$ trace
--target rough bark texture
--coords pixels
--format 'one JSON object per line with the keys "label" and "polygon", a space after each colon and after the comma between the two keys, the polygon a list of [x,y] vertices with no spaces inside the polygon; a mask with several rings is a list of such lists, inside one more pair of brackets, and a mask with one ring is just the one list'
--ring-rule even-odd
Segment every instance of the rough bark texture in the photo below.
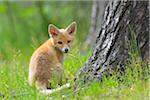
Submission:
{"label": "rough bark texture", "polygon": [[104,21],[98,36],[97,36],[96,40],[95,47],[91,56],[82,68],[75,79],[76,84],[82,84],[90,82],[90,80],[102,80],[103,72],[104,72],[109,69],[120,69],[116,71],[122,72],[123,68],[127,63],[130,56],[129,55],[128,40],[129,42],[130,36],[129,38],[131,31],[130,33],[129,26],[135,32],[141,53],[142,58],[144,59],[148,59],[149,49],[149,16],[148,1],[120,1],[116,0],[114,1],[110,1],[106,8],[104,16]]}

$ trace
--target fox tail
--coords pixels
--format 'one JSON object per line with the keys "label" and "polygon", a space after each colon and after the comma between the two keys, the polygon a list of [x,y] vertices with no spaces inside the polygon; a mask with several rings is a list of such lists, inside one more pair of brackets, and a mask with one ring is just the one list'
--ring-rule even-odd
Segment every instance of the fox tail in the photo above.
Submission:
{"label": "fox tail", "polygon": [[66,88],[69,88],[70,87],[70,83],[68,83],[64,85],[55,89],[49,89],[41,90],[40,92],[43,94],[48,95],[58,91],[62,90]]}

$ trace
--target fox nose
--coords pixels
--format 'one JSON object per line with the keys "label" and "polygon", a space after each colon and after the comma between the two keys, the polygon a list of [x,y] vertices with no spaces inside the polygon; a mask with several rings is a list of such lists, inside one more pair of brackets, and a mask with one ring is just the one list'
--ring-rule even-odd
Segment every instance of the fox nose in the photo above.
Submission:
{"label": "fox nose", "polygon": [[66,53],[69,51],[66,47],[65,52]]}

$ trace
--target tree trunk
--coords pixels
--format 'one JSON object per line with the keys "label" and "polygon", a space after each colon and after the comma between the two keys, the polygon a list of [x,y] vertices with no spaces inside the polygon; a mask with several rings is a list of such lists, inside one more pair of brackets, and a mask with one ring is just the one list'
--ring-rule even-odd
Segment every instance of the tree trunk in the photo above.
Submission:
{"label": "tree trunk", "polygon": [[104,21],[100,30],[99,34],[96,39],[95,47],[92,54],[88,60],[77,75],[76,76],[75,80],[76,86],[78,83],[78,85],[86,83],[91,82],[91,80],[102,80],[104,72],[109,70],[109,69],[113,70],[117,69],[121,74],[123,71],[124,66],[128,63],[130,57],[129,52],[129,46],[128,41],[130,41],[130,39],[131,30],[134,31],[135,33],[137,42],[141,52],[141,57],[144,59],[142,60],[146,59],[149,61],[148,57],[149,51],[148,44],[149,46],[149,18],[148,1],[133,1],[121,0],[123,1],[113,0],[115,1],[110,1],[106,8],[104,16]]}
{"label": "tree trunk", "polygon": [[108,1],[101,1],[93,0],[92,10],[91,17],[91,25],[89,31],[88,38],[87,36],[86,42],[89,46],[93,46],[95,42],[96,38],[96,35],[97,37],[99,30],[99,26],[100,28],[102,23],[103,17],[103,16],[107,2]]}

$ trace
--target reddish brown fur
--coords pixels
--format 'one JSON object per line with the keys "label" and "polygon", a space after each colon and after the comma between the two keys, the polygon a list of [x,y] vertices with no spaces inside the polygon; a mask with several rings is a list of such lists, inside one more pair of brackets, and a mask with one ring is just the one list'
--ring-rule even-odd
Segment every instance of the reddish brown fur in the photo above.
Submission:
{"label": "reddish brown fur", "polygon": [[[29,83],[32,87],[35,84],[38,89],[46,89],[50,87],[49,82],[49,81],[53,79],[53,77],[54,75],[60,84],[61,84],[62,77],[63,71],[63,55],[64,55],[62,51],[61,50],[66,47],[70,47],[71,43],[73,42],[74,38],[73,34],[70,34],[67,27],[67,29],[62,29],[58,30],[59,32],[60,33],[56,36],[53,36],[55,35],[51,33],[52,37],[52,38],[48,40],[35,51],[32,56],[30,61],[29,70]],[[50,30],[48,31],[51,32],[55,32],[55,30]],[[62,44],[59,44],[58,41],[62,41]],[[69,29],[72,29],[72,27],[69,26]],[[72,24],[76,25],[76,23],[74,23]],[[68,40],[70,41],[69,43],[67,42]],[[76,28],[76,26],[73,27],[74,28]],[[53,28],[55,29],[55,27]],[[75,33],[75,30],[74,31]]]}

